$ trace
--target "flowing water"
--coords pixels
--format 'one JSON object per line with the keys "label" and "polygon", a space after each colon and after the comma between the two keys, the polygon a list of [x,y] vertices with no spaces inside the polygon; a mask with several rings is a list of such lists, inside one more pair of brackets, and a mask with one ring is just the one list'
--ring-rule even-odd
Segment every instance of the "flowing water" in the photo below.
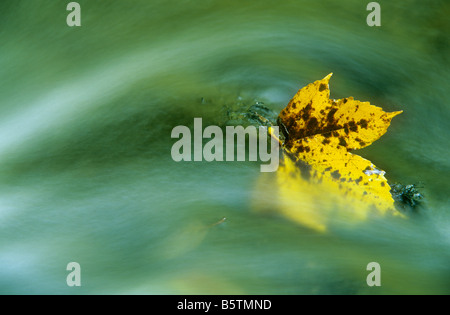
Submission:
{"label": "flowing water", "polygon": [[[82,9],[82,27],[68,28],[66,2],[45,0],[31,1],[2,0],[0,10],[0,293],[91,294],[165,293],[176,294],[321,294],[450,293],[449,128],[450,114],[447,96],[449,78],[449,1],[379,1],[382,9],[382,26],[372,28],[366,25],[366,0],[329,1],[165,1],[149,0],[79,1]],[[256,213],[251,206],[260,172],[258,162],[175,163],[171,157],[171,129],[178,125],[192,126],[194,117],[202,117],[205,124],[219,124],[223,105],[261,101],[278,113],[301,86],[322,78],[333,71],[330,94],[334,99],[350,96],[379,105],[388,111],[403,110],[403,114],[395,118],[386,136],[358,153],[385,170],[389,181],[418,184],[426,198],[425,210],[408,220],[367,222],[350,228],[337,224],[333,233],[322,234],[303,228],[281,217]],[[381,263],[382,286],[374,289],[366,285],[368,262]],[[81,265],[82,287],[67,287],[67,263],[76,261]]]}

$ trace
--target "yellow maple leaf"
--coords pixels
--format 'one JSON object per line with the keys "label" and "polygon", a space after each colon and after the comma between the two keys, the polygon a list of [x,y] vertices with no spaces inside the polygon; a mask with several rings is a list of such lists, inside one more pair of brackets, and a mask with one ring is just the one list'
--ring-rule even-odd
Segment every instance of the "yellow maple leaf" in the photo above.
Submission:
{"label": "yellow maple leaf", "polygon": [[399,214],[395,209],[389,186],[383,172],[369,161],[348,151],[366,147],[379,138],[387,131],[393,117],[402,112],[386,113],[379,107],[349,98],[338,100],[329,99],[330,91],[328,86],[330,75],[301,89],[280,113],[278,123],[285,136],[282,146],[285,157],[276,174],[277,194],[273,204],[282,214],[301,224],[319,231],[326,231],[328,222],[337,216],[347,222],[362,221],[373,213],[380,214]]}

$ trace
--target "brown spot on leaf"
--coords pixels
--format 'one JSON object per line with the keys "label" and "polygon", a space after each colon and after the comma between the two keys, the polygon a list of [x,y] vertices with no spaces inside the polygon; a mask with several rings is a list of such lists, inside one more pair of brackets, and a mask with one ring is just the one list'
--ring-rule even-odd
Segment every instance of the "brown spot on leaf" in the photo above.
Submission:
{"label": "brown spot on leaf", "polygon": [[309,120],[307,124],[307,129],[310,131],[314,131],[316,130],[318,126],[318,122],[317,118],[313,117],[310,119]]}
{"label": "brown spot on leaf", "polygon": [[356,132],[358,129],[358,128],[355,122],[354,121],[350,121],[348,124],[349,128],[352,132]]}
{"label": "brown spot on leaf", "polygon": [[365,129],[369,128],[368,127],[368,123],[367,120],[363,119],[361,119],[360,122],[361,127]]}
{"label": "brown spot on leaf", "polygon": [[363,147],[364,147],[366,143],[359,138],[354,139]]}
{"label": "brown spot on leaf", "polygon": [[334,122],[334,116],[338,109],[336,108],[332,108],[329,112],[327,116],[327,120],[329,124],[330,123]]}
{"label": "brown spot on leaf", "polygon": [[361,175],[356,181],[355,179],[356,184],[358,184],[359,186],[359,184],[363,179],[363,178]]}
{"label": "brown spot on leaf", "polygon": [[347,146],[347,143],[345,139],[343,138],[345,137],[340,137],[339,140],[339,145],[344,146],[344,147]]}
{"label": "brown spot on leaf", "polygon": [[341,173],[340,175],[339,171],[335,170],[337,171],[332,172],[331,175],[334,179],[339,179],[341,177]]}
{"label": "brown spot on leaf", "polygon": [[300,111],[299,115],[305,122],[310,118],[312,109],[312,101],[310,101],[307,106]]}

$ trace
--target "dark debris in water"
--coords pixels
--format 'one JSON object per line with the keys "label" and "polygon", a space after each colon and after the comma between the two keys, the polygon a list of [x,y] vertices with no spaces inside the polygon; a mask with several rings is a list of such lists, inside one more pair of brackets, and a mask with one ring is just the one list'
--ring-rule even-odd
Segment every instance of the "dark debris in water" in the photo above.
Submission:
{"label": "dark debris in water", "polygon": [[401,210],[408,212],[408,211],[412,212],[416,212],[423,206],[424,198],[423,194],[418,191],[418,187],[414,184],[408,185],[404,185],[397,183],[391,186],[391,193],[395,202],[396,206]]}
{"label": "dark debris in water", "polygon": [[263,102],[256,101],[253,105],[238,104],[235,106],[227,106],[223,109],[226,111],[226,125],[233,125],[235,126],[240,125],[245,127],[250,126],[271,126],[276,125],[276,122],[278,114],[272,110],[265,106]]}

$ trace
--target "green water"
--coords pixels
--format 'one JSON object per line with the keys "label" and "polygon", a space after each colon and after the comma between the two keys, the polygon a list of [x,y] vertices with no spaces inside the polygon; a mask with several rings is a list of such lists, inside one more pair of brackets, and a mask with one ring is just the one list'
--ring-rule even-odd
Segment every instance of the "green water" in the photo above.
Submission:
{"label": "green water", "polygon": [[[142,1],[79,1],[82,9],[82,28],[68,28],[64,1],[1,1],[0,8],[0,293],[91,294],[111,293],[178,294],[351,294],[450,293],[449,129],[450,111],[448,99],[449,65],[449,1],[379,1],[382,9],[382,28],[367,27],[367,1]],[[388,133],[370,147],[358,152],[385,170],[390,181],[421,184],[427,210],[407,221],[370,221],[350,229],[336,222],[333,233],[321,235],[278,217],[252,212],[251,201],[260,172],[258,163],[174,163],[170,156],[172,127],[193,124],[193,117],[203,117],[204,124],[219,124],[218,114],[224,105],[242,100],[261,101],[279,112],[299,88],[332,72],[332,98],[353,96],[389,110],[405,110],[394,121]],[[382,269],[382,287],[372,289],[366,285],[367,263],[377,261]],[[66,265],[75,260],[82,268],[82,287],[73,288],[66,285]],[[225,224],[213,225],[226,216]]]}

